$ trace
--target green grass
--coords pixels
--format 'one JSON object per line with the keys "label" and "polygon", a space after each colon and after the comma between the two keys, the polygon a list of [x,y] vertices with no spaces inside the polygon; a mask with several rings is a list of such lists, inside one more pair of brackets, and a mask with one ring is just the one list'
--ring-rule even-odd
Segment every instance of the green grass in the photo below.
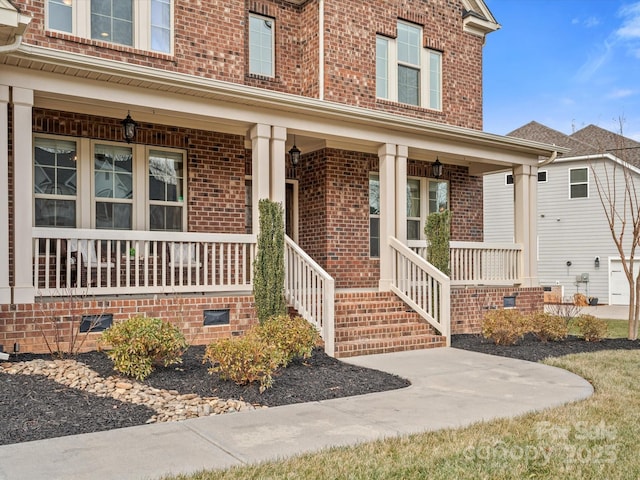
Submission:
{"label": "green grass", "polygon": [[452,429],[368,443],[356,447],[338,448],[281,461],[219,471],[204,472],[190,476],[166,477],[179,480],[290,479],[410,479],[559,479],[603,480],[640,478],[637,441],[640,432],[640,351],[605,351],[596,353],[578,354],[549,360],[545,363],[572,371],[589,380],[595,386],[595,394],[587,400],[511,419],[479,423],[463,429]]}
{"label": "green grass", "polygon": [[[628,320],[604,319],[608,325],[608,329],[607,338],[628,338]],[[580,335],[576,327],[570,324],[569,335]]]}

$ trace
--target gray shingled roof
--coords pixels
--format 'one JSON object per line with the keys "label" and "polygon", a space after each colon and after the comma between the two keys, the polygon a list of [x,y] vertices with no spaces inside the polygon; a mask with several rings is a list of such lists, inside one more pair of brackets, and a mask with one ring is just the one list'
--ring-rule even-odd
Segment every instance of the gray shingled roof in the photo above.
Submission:
{"label": "gray shingled roof", "polygon": [[565,134],[534,121],[533,121],[507,134],[509,136],[570,148],[570,152],[563,154],[565,158],[572,157],[610,153],[630,163],[640,167],[640,142],[636,141],[601,128],[594,125],[590,125],[570,135]]}

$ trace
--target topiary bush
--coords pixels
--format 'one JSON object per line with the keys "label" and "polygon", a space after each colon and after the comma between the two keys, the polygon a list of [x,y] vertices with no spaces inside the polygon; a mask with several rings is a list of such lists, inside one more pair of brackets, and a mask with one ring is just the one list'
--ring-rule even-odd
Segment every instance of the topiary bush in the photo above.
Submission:
{"label": "topiary bush", "polygon": [[592,315],[583,314],[573,319],[573,324],[578,330],[583,337],[585,341],[593,342],[602,340],[607,334],[608,330],[608,326],[607,322]]}
{"label": "topiary bush", "polygon": [[566,320],[559,316],[541,312],[535,312],[527,316],[528,331],[534,334],[541,342],[554,341],[560,341],[565,339],[569,333],[569,329]]}
{"label": "topiary bush", "polygon": [[287,366],[294,358],[310,358],[313,349],[320,340],[320,336],[316,329],[310,322],[299,316],[293,317],[286,315],[281,315],[270,318],[254,328],[256,335],[266,342],[275,345],[283,354],[283,362],[282,366]]}
{"label": "topiary bush", "polygon": [[260,383],[260,393],[273,385],[273,374],[283,362],[285,355],[276,345],[267,342],[253,332],[249,332],[246,336],[219,340],[208,345],[202,363],[210,362],[212,366],[208,369],[210,373],[218,373],[222,380],[230,380],[239,385],[243,385],[257,381]]}
{"label": "topiary bush", "polygon": [[518,310],[512,309],[505,309],[503,310],[494,310],[489,312],[484,316],[482,324],[482,333],[484,337],[491,340],[497,345],[513,345],[527,333],[529,329],[527,319]]}
{"label": "topiary bush", "polygon": [[450,231],[451,213],[448,209],[441,212],[436,212],[429,214],[425,227],[425,233],[428,243],[426,260],[447,275],[450,275]]}
{"label": "topiary bush", "polygon": [[165,366],[182,362],[182,356],[188,345],[182,332],[174,325],[158,318],[144,317],[132,317],[109,328],[102,333],[100,340],[100,345],[108,344],[113,348],[105,353],[114,363],[114,369],[126,375],[142,380],[151,374],[155,365],[163,364]]}

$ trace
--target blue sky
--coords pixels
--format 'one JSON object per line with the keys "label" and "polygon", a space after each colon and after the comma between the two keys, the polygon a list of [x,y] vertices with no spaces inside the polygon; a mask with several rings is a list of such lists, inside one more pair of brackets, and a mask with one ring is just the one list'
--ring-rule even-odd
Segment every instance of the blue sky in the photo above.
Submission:
{"label": "blue sky", "polygon": [[488,6],[503,28],[488,35],[484,49],[484,128],[487,132],[505,134],[533,120],[568,134],[587,125],[592,124],[620,133],[620,118],[625,119],[621,129],[625,136],[640,140],[640,0],[485,0]]}

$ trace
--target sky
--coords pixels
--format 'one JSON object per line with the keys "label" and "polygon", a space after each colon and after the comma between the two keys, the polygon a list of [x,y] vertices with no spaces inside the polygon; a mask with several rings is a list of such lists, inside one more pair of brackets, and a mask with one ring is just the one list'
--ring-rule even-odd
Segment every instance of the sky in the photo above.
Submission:
{"label": "sky", "polygon": [[567,134],[592,124],[640,141],[640,0],[484,0],[502,28],[488,35],[484,49],[484,131],[504,135],[533,120]]}

